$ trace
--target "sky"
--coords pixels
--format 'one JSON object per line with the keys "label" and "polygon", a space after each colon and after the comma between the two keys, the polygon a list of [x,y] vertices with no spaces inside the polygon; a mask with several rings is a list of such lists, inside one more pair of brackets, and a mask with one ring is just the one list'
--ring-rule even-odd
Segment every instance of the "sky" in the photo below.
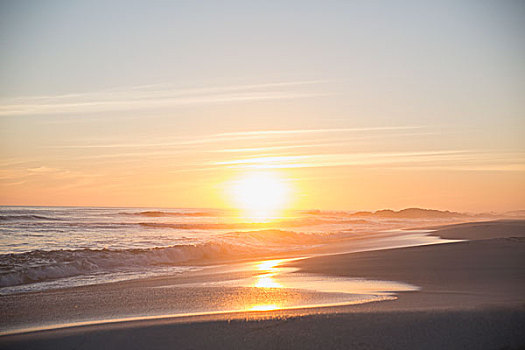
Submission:
{"label": "sky", "polygon": [[227,208],[236,206],[227,188],[256,172],[277,177],[289,187],[287,206],[299,209],[372,210],[390,208],[420,207],[475,212],[525,209],[525,2],[519,1],[61,1],[0,1],[0,205],[58,205]]}

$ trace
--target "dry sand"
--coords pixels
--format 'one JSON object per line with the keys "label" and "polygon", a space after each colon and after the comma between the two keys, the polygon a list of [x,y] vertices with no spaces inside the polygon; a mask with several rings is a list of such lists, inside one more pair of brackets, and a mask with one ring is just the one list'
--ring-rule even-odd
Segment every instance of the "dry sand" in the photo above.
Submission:
{"label": "dry sand", "polygon": [[[156,320],[145,320],[59,329],[0,337],[0,347],[7,349],[44,348],[106,349],[123,348],[208,348],[212,349],[255,348],[293,348],[310,349],[314,348],[399,349],[525,349],[525,221],[499,221],[498,222],[452,225],[439,229],[435,234],[448,239],[469,239],[465,242],[318,257],[290,263],[305,272],[407,282],[421,287],[421,291],[400,293],[398,300],[352,306],[297,310],[242,313]],[[78,314],[119,311],[118,305],[136,308],[137,313],[146,312],[140,308],[155,305],[161,310],[171,303],[192,303],[197,289],[151,288],[154,280],[140,286],[133,282],[23,295],[2,297],[2,323],[23,322],[31,317],[72,318],[76,309]],[[244,293],[242,288],[235,293]]]}

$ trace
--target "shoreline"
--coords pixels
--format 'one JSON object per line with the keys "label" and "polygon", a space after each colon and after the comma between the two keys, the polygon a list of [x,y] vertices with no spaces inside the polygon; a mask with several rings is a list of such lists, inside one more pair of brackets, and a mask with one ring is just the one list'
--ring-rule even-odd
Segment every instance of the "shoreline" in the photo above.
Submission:
{"label": "shoreline", "polygon": [[[320,256],[327,256],[367,251],[381,250],[455,242],[458,240],[443,239],[432,234],[433,229],[408,228],[369,232],[360,232],[353,236],[339,239],[325,246],[278,252],[254,257],[244,257],[236,259],[224,259],[205,261],[186,262],[177,266],[185,269],[171,273],[161,272],[152,274],[146,273],[143,277],[139,274],[128,278],[117,275],[113,278],[109,278],[91,283],[75,283],[68,285],[63,284],[67,278],[3,287],[0,296],[46,292],[56,290],[72,290],[79,288],[140,282],[147,282],[151,280],[162,280],[190,276],[206,274],[206,270],[219,270],[226,266],[228,271],[230,266],[237,266],[261,261],[282,259],[284,260],[307,259]],[[73,279],[87,277],[83,275],[70,277]]]}
{"label": "shoreline", "polygon": [[[186,327],[207,328],[202,332],[212,332],[225,323],[234,322],[242,329],[263,324],[270,328],[284,320],[305,320],[322,328],[328,323],[335,322],[334,328],[346,326],[358,327],[360,321],[381,322],[381,317],[391,320],[396,319],[407,327],[413,327],[416,319],[422,324],[443,323],[442,328],[462,318],[469,319],[483,329],[488,321],[499,317],[506,326],[495,325],[493,330],[485,330],[485,335],[506,334],[511,344],[525,345],[525,264],[525,221],[514,220],[451,225],[440,228],[431,235],[446,235],[447,239],[464,239],[469,241],[411,247],[319,256],[285,263],[283,267],[299,268],[299,273],[321,274],[334,277],[348,277],[400,281],[413,284],[423,288],[416,292],[396,292],[397,300],[347,306],[343,305],[272,310],[266,311],[222,312],[216,315],[204,314],[173,317],[168,315],[148,319],[139,317],[123,322],[85,325],[74,327],[36,331],[31,333],[5,335],[0,337],[0,343],[10,348],[23,344],[58,344],[62,341],[81,338],[88,335],[105,334],[102,338],[111,342],[112,333],[146,332],[143,337],[148,338],[150,333],[167,327],[176,331]],[[147,281],[121,282],[90,288],[93,295],[80,291],[79,301],[103,296],[112,300],[120,287],[124,291],[133,284],[144,293],[160,293],[154,284],[163,284],[160,279]],[[28,296],[35,301],[44,294],[50,295],[55,292],[42,292]],[[184,296],[186,292],[195,293],[177,288],[177,297]],[[224,329],[225,335],[233,337],[233,329]],[[174,294],[158,300],[173,301]],[[172,293],[174,288],[163,288],[162,292]],[[186,347],[191,347],[192,341],[186,338]],[[242,291],[237,291],[231,295],[243,296]],[[226,292],[225,300],[232,296]],[[479,328],[471,330],[477,335]],[[106,306],[111,310],[111,303]],[[60,309],[54,309],[60,314]]]}
{"label": "shoreline", "polygon": [[[288,310],[307,310],[333,306],[353,305],[397,298],[398,293],[388,292],[386,296],[381,290],[369,290],[359,293],[355,285],[342,286],[344,297],[310,287],[310,282],[322,288],[318,281],[303,282],[296,289],[290,286],[291,282],[298,282],[288,278],[281,284],[257,286],[257,277],[272,274],[283,275],[281,271],[276,271],[272,264],[269,271],[260,271],[258,265],[276,260],[293,261],[301,261],[316,257],[331,256],[367,251],[378,251],[422,244],[445,244],[437,238],[428,238],[428,230],[404,231],[381,231],[368,235],[360,234],[345,242],[346,246],[345,251],[341,252],[341,247],[313,251],[300,253],[297,257],[290,258],[288,254],[274,256],[269,260],[250,259],[202,267],[202,269],[181,274],[158,276],[97,284],[18,293],[4,294],[0,296],[4,304],[2,308],[7,318],[11,317],[8,329],[5,317],[0,320],[0,336],[42,329],[62,328],[75,324],[103,324],[113,320],[148,318],[182,317],[200,315],[234,314],[241,312],[251,312],[253,307],[261,311],[273,309]],[[48,314],[41,312],[35,314],[32,310],[40,304],[48,305],[55,312]],[[278,300],[285,299],[289,304],[276,307],[265,305],[264,299]],[[207,295],[221,293],[216,297],[223,303],[232,307],[224,309],[223,305],[210,304]],[[98,298],[105,298],[109,300],[107,309],[87,306],[97,302]],[[250,305],[229,302],[231,298],[247,299]],[[324,274],[327,285],[335,282],[330,276]],[[288,273],[285,277],[298,277],[300,273]],[[174,307],[158,307],[158,305],[172,305],[176,299]],[[199,303],[208,305],[209,309],[204,310]],[[149,307],[139,307],[145,300]],[[126,294],[125,301],[120,302],[122,294]],[[61,300],[63,305],[57,305],[57,300]],[[285,270],[290,268],[283,267],[277,270]],[[168,293],[157,293],[164,290]]]}

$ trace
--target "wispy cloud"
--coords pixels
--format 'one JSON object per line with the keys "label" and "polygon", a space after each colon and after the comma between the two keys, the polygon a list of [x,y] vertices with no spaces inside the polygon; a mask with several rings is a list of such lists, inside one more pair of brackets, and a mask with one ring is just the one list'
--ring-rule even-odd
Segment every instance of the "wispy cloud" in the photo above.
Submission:
{"label": "wispy cloud", "polygon": [[291,145],[271,146],[266,147],[246,148],[237,148],[225,149],[213,150],[210,152],[219,153],[253,153],[274,151],[281,150],[299,149],[310,148],[316,148],[328,146],[340,146],[345,144],[337,141],[337,143],[333,143],[328,143],[306,144],[297,144]]}
{"label": "wispy cloud", "polygon": [[320,154],[289,156],[274,156],[247,158],[216,162],[211,164],[232,168],[245,169],[299,168],[346,166],[383,166],[405,168],[464,170],[518,170],[523,169],[523,154],[503,153],[497,155],[492,152],[486,152],[470,150],[443,150],[439,151],[401,152],[354,153],[342,154]]}
{"label": "wispy cloud", "polygon": [[374,131],[382,131],[403,130],[418,129],[423,127],[421,126],[392,126],[388,127],[372,127],[350,128],[331,128],[309,129],[274,130],[250,131],[237,132],[233,132],[217,134],[217,136],[258,136],[260,135],[265,136],[274,135],[297,134],[329,133],[357,132]]}
{"label": "wispy cloud", "polygon": [[319,91],[312,91],[311,87],[324,82],[325,81],[296,81],[294,82],[282,82],[259,84],[196,88],[178,89],[168,85],[154,85],[115,89],[88,93],[51,96],[44,96],[22,97],[0,101],[0,116],[35,115],[44,115],[70,113],[87,113],[109,111],[138,110],[175,107],[180,106],[199,104],[273,100],[302,98],[326,95]]}
{"label": "wispy cloud", "polygon": [[25,180],[29,178],[40,179],[44,177],[49,179],[60,180],[82,179],[89,178],[99,177],[100,174],[85,172],[63,168],[50,167],[43,165],[35,167],[23,167],[0,169],[0,182],[5,183],[14,180]]}
{"label": "wispy cloud", "polygon": [[287,156],[261,157],[240,159],[228,161],[215,162],[212,164],[237,167],[254,168],[286,168],[309,167],[319,167],[349,165],[359,165],[382,164],[401,161],[420,160],[424,157],[433,157],[447,155],[447,156],[464,153],[466,151],[433,151],[429,152],[391,152],[369,153],[337,154],[317,154],[309,155]]}
{"label": "wispy cloud", "polygon": [[[231,132],[201,135],[194,137],[174,137],[165,142],[139,142],[133,143],[83,144],[54,146],[51,148],[83,148],[87,149],[92,148],[164,148],[217,143],[257,139],[262,139],[267,142],[273,138],[282,140],[288,136],[293,135],[299,135],[303,134],[308,136],[337,133],[360,133],[351,137],[354,139],[370,138],[374,132],[397,132],[406,130],[423,129],[423,126],[393,126],[391,127],[369,127],[357,128],[297,129],[266,130],[262,131],[249,131]],[[217,152],[240,152],[250,150],[238,148],[229,150],[225,149],[218,150]],[[280,147],[284,148],[301,148],[309,145],[289,145]],[[428,131],[415,134],[410,134],[411,136],[418,135],[428,135]],[[269,147],[251,148],[252,151],[267,149]],[[315,144],[310,141],[310,145]]]}

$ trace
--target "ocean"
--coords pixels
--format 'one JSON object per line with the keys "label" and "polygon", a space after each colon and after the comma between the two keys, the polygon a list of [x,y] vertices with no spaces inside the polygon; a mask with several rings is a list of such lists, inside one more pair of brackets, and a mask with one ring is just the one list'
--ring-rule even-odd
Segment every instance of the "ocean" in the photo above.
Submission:
{"label": "ocean", "polygon": [[0,294],[27,292],[164,275],[179,274],[233,261],[301,256],[328,249],[355,250],[365,250],[434,243],[438,238],[426,236],[425,231],[414,231],[409,235],[379,235],[372,245],[346,244],[357,237],[380,232],[390,233],[397,230],[445,222],[443,219],[406,219],[360,217],[351,212],[337,211],[289,211],[285,217],[273,218],[267,222],[256,223],[238,216],[235,211],[206,209],[123,208],[71,207],[31,207],[5,206],[0,208]]}

